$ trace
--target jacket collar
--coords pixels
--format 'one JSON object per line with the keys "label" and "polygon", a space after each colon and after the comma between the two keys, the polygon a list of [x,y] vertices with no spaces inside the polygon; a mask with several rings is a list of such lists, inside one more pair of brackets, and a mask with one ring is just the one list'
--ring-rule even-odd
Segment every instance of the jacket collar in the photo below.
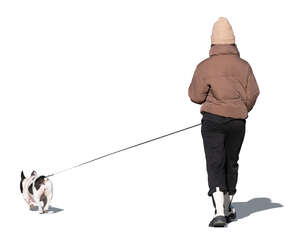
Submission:
{"label": "jacket collar", "polygon": [[240,56],[239,52],[236,46],[237,45],[223,44],[217,44],[212,46],[209,52],[209,56],[220,55],[228,55],[228,54],[232,55],[236,55]]}

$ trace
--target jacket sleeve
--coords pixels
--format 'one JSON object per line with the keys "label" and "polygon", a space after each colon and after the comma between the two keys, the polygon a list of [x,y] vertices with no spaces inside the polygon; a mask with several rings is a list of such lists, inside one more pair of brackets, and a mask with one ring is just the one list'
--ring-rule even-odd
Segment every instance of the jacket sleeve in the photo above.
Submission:
{"label": "jacket sleeve", "polygon": [[248,112],[250,112],[254,106],[258,96],[259,96],[260,92],[257,82],[252,70],[251,66],[249,66],[249,72],[247,81],[246,92],[246,107],[247,105]]}
{"label": "jacket sleeve", "polygon": [[198,65],[196,69],[195,69],[193,77],[188,90],[188,94],[192,102],[199,104],[201,104],[205,102],[209,89],[209,87],[201,76],[201,74],[199,70],[199,66]]}

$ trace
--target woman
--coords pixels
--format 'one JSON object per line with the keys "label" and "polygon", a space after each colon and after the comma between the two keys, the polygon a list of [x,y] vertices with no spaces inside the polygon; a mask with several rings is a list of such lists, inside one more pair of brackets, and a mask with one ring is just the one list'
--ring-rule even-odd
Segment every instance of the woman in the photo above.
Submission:
{"label": "woman", "polygon": [[196,68],[188,91],[191,101],[202,105],[200,111],[203,115],[202,120],[201,132],[205,151],[209,190],[208,195],[212,197],[215,210],[214,218],[210,222],[209,226],[216,227],[222,227],[232,220],[236,217],[235,209],[231,207],[231,202],[233,197],[236,192],[236,188],[238,173],[238,164],[239,154],[244,137],[245,131],[246,118],[253,107],[260,92],[255,78],[249,63],[240,58],[238,49],[235,43],[235,37],[230,24],[226,18],[221,17],[214,25],[211,37],[211,47],[208,58],[201,62]]}

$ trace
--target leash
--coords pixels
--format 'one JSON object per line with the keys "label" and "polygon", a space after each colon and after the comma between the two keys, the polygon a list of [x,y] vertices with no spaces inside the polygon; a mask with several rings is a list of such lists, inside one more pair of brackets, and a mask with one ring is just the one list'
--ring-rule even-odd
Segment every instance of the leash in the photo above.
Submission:
{"label": "leash", "polygon": [[96,158],[82,163],[69,168],[64,169],[60,171],[56,172],[46,176],[47,177],[51,177],[69,170],[79,167],[101,159],[107,157],[130,149],[136,147],[158,140],[165,137],[179,133],[201,125],[201,123],[194,125],[175,131],[164,135],[162,135],[160,136],[143,142],[127,147],[109,153]]}

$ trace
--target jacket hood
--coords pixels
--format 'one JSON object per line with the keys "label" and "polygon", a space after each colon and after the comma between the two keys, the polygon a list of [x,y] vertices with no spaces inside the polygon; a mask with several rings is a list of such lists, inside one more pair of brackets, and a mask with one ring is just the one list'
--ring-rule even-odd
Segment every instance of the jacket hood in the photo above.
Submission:
{"label": "jacket hood", "polygon": [[220,55],[236,55],[240,56],[240,54],[236,45],[226,44],[217,44],[212,46],[209,52],[209,56]]}

